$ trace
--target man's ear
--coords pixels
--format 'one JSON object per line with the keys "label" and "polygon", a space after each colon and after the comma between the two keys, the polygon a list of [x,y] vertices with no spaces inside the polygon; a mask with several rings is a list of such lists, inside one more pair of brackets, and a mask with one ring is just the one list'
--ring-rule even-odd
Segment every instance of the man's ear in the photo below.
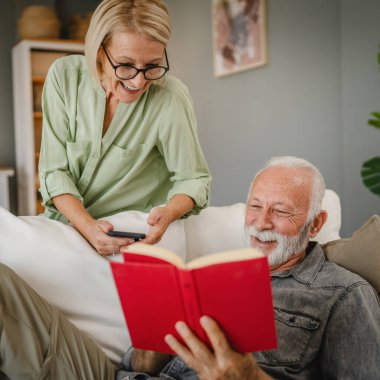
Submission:
{"label": "man's ear", "polygon": [[327,219],[328,215],[327,211],[323,210],[313,219],[309,232],[309,238],[314,238],[319,232],[325,223]]}

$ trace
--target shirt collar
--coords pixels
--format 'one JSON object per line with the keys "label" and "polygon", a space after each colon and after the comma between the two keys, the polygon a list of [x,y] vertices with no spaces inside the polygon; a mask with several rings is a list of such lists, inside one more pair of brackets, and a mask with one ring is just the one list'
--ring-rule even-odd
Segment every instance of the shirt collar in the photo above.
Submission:
{"label": "shirt collar", "polygon": [[283,277],[281,278],[292,276],[298,281],[302,283],[309,284],[313,282],[324,263],[326,259],[324,254],[320,246],[317,242],[309,242],[308,246],[306,250],[306,256],[304,260],[300,263],[294,267],[287,271],[273,274],[272,277]]}

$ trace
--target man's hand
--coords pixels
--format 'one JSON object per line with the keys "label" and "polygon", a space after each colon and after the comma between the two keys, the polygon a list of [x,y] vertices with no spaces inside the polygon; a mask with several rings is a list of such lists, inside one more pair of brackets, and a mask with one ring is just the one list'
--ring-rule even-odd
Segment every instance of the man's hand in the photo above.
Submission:
{"label": "man's hand", "polygon": [[252,354],[241,354],[235,351],[230,347],[224,334],[215,321],[208,317],[202,315],[200,322],[210,341],[214,352],[211,352],[204,343],[200,341],[184,322],[177,322],[176,329],[188,347],[182,344],[173,336],[169,334],[165,338],[165,340],[172,350],[184,360],[188,366],[195,370],[200,380],[265,380],[270,379],[259,367]]}

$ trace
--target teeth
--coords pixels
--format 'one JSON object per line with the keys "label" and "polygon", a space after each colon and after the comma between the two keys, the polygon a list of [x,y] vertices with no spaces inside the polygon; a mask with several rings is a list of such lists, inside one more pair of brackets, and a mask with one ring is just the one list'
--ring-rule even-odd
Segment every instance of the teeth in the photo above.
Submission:
{"label": "teeth", "polygon": [[261,238],[258,237],[256,238],[262,242],[275,242],[276,240],[275,239],[271,240],[273,239],[269,239]]}
{"label": "teeth", "polygon": [[130,87],[126,85],[122,82],[121,81],[122,86],[128,90],[135,91],[139,90],[136,88]]}

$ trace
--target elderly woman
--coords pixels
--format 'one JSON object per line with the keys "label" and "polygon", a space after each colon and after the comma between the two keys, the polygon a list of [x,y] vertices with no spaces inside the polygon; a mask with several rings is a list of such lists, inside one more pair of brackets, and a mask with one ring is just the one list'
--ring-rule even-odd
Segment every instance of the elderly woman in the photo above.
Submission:
{"label": "elderly woman", "polygon": [[42,196],[46,216],[53,219],[71,223],[101,255],[108,255],[119,251],[121,246],[131,243],[132,239],[111,237],[106,234],[114,228],[110,223],[96,219],[127,210],[138,210],[150,213],[147,221],[151,228],[144,242],[155,243],[159,241],[169,224],[178,218],[196,212],[207,206],[211,177],[198,140],[192,102],[186,87],[177,79],[168,75],[169,63],[166,48],[170,35],[170,21],[166,5],[160,0],[104,0],[97,8],[92,18],[85,42],[85,56],[72,55],[57,60],[48,72],[43,93],[43,131],[39,169]]}

